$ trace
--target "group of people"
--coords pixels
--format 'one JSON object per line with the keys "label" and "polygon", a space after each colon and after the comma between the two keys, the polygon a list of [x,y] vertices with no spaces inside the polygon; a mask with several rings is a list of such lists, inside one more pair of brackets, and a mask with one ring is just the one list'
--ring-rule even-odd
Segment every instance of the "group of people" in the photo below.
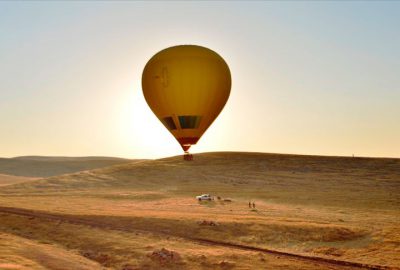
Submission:
{"label": "group of people", "polygon": [[248,204],[249,208],[255,208],[256,207],[255,202],[252,202],[251,204],[250,200]]}

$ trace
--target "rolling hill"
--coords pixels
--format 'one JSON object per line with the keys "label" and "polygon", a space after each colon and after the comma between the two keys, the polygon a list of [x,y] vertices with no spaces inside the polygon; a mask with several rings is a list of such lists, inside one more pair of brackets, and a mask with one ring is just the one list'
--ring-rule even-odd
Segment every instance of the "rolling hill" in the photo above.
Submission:
{"label": "rolling hill", "polygon": [[[163,248],[179,253],[182,261],[169,265],[170,269],[202,269],[206,266],[211,269],[262,269],[267,265],[272,269],[362,269],[366,263],[370,269],[400,269],[400,234],[398,230],[400,206],[400,159],[311,156],[233,152],[197,153],[192,162],[184,161],[181,156],[153,160],[131,161],[127,160],[111,166],[59,175],[0,187],[0,239],[0,249],[11,250],[2,260],[9,261],[16,256],[21,256],[18,266],[29,259],[35,263],[51,250],[51,254],[60,254],[68,260],[90,264],[85,258],[112,269],[160,269],[160,264],[151,258]],[[25,162],[40,162],[45,170],[45,164],[63,166],[77,162],[68,158],[23,157],[14,160]],[[20,244],[36,246],[42,250],[37,257],[32,257],[30,253],[22,254],[19,248]],[[196,202],[195,195],[209,193],[217,197],[214,202]],[[288,257],[266,251],[256,252],[257,247],[293,254]],[[343,262],[327,263],[324,259],[335,259]],[[81,169],[91,158],[83,158]],[[355,267],[345,267],[347,262],[356,263]],[[52,257],[43,261],[51,263],[56,262]],[[256,207],[249,207],[249,201],[255,202]],[[304,259],[296,259],[299,254]]]}
{"label": "rolling hill", "polygon": [[31,181],[37,180],[39,178],[33,177],[29,177],[17,176],[0,174],[0,187],[3,186],[19,183]]}
{"label": "rolling hill", "polygon": [[[273,202],[330,205],[348,205],[348,199],[352,198],[352,205],[367,208],[400,208],[400,159],[335,157],[252,153],[218,152],[197,154],[193,162],[185,161],[179,156],[155,160],[147,160],[140,162],[133,162],[125,161],[121,164],[99,169],[60,176],[56,176],[32,182],[12,186],[9,190],[29,192],[49,192],[63,190],[81,190],[102,189],[125,189],[162,190],[178,195],[193,195],[206,192],[218,195],[246,199],[261,199]],[[81,166],[90,167],[85,160]]]}
{"label": "rolling hill", "polygon": [[53,157],[31,156],[22,156],[24,157],[6,158],[0,158],[0,174],[29,177],[48,177],[58,175],[99,168],[124,163],[133,162],[136,160],[108,157]]}

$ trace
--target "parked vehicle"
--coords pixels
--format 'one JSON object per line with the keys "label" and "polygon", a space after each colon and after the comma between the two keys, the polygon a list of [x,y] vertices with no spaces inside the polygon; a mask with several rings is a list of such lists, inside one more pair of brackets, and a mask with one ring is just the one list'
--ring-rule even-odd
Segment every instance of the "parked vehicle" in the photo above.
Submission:
{"label": "parked vehicle", "polygon": [[211,195],[207,194],[203,194],[199,196],[196,196],[196,199],[199,201],[209,201],[213,200],[213,197]]}

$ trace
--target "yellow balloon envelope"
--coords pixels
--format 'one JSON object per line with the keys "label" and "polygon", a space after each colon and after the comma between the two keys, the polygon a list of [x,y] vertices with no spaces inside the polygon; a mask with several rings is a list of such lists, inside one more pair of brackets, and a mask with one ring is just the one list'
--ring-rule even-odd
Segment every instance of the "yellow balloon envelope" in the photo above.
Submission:
{"label": "yellow balloon envelope", "polygon": [[231,85],[231,77],[229,68],[224,59],[215,52],[207,48],[193,45],[182,45],[168,48],[159,52],[149,60],[144,69],[142,77],[142,83],[143,93],[146,100],[151,109],[158,118],[177,140],[185,152],[193,145],[197,143],[200,138],[220,113],[227,101],[230,93]]}

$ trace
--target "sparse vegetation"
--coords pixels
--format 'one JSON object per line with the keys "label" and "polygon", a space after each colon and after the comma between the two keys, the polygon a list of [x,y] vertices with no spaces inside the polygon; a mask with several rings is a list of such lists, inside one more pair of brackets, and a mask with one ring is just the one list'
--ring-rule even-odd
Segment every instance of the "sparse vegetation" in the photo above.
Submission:
{"label": "sparse vegetation", "polygon": [[[0,252],[0,266],[11,258],[18,258],[13,264],[25,264],[34,269],[68,269],[53,267],[58,259],[80,262],[88,267],[75,269],[100,269],[99,265],[113,269],[159,269],[161,264],[150,255],[164,249],[178,253],[180,260],[172,264],[166,263],[161,267],[173,269],[258,269],[267,265],[274,269],[348,269],[344,266],[324,265],[295,259],[281,258],[268,254],[259,255],[254,251],[237,250],[222,246],[211,246],[195,242],[200,239],[272,249],[299,254],[381,265],[399,266],[400,238],[399,228],[400,191],[400,159],[356,159],[247,153],[208,153],[195,156],[194,162],[186,162],[177,157],[138,163],[122,164],[106,168],[37,180],[0,188],[0,206],[36,210],[28,215],[0,212],[0,249],[9,250],[4,254]],[[213,190],[222,200],[198,202],[194,196],[205,190]],[[28,255],[15,247],[19,245],[35,246],[38,252]],[[47,252],[58,254],[48,265],[38,263]],[[257,208],[249,209],[248,202],[256,200]]]}

